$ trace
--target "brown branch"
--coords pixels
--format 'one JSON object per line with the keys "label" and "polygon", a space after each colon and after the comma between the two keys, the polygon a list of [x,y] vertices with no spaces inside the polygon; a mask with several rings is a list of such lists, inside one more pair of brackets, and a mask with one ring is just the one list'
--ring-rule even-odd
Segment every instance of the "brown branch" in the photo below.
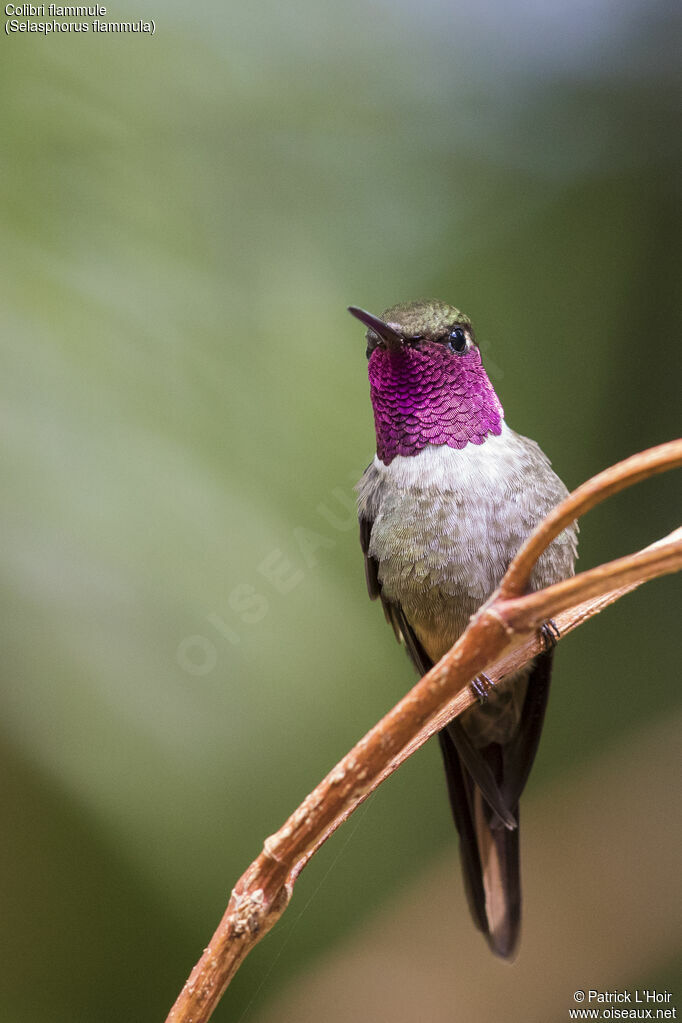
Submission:
{"label": "brown branch", "polygon": [[583,573],[546,589],[523,596],[534,564],[549,542],[578,516],[608,496],[651,475],[682,465],[682,441],[674,441],[629,458],[581,485],[542,522],[516,556],[497,591],[475,616],[456,644],[370,732],[343,759],[311,793],[277,833],[266,840],[263,851],[236,884],[222,920],[168,1016],[167,1023],[206,1023],[244,958],[284,912],[298,875],[318,848],[384,779],[441,727],[476,702],[468,682],[483,671],[495,682],[514,671],[542,649],[535,630],[541,622],[554,617],[563,636],[642,582],[682,567],[682,529],[640,552]]}

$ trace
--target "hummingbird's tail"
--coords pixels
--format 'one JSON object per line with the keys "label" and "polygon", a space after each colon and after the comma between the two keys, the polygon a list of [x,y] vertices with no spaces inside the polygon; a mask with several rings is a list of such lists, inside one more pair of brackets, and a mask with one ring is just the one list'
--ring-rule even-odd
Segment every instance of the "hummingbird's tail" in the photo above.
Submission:
{"label": "hummingbird's tail", "polygon": [[[439,733],[452,812],[460,838],[460,854],[467,898],[474,922],[485,935],[492,950],[503,958],[513,958],[518,944],[521,916],[521,894],[519,848],[519,800],[535,757],[543,723],[550,685],[553,651],[549,649],[537,656],[528,670],[523,687],[518,686],[524,679],[516,679],[517,695],[523,693],[521,707],[514,710],[513,690],[500,700],[500,688],[485,707],[500,715],[500,721],[508,723],[501,736],[490,730],[491,718],[485,709],[479,721],[478,708],[470,708],[468,730],[458,718]],[[408,623],[400,605],[385,603],[385,610],[420,674],[424,674],[434,665]],[[513,714],[509,721],[510,695]]]}
{"label": "hummingbird's tail", "polygon": [[[460,838],[460,854],[468,901],[474,921],[487,938],[493,952],[505,958],[513,958],[518,944],[521,915],[521,893],[519,851],[519,801],[537,750],[549,693],[553,651],[547,650],[535,658],[529,669],[522,706],[515,726],[505,732],[500,742],[495,740],[485,708],[495,711],[493,700],[497,700],[497,713],[506,714],[503,692],[499,690],[483,708],[472,708],[467,714],[477,716],[469,720],[468,732],[457,719],[439,733],[453,815]],[[519,693],[523,678],[513,683]]]}
{"label": "hummingbird's tail", "polygon": [[[521,910],[521,894],[518,826],[512,830],[503,823],[499,816],[489,805],[463,765],[454,743],[446,729],[439,733],[439,740],[444,760],[450,801],[459,837],[460,856],[467,898],[471,914],[476,925],[485,935],[493,952],[504,958],[512,958],[516,950],[520,932]],[[518,801],[510,810],[518,822]]]}

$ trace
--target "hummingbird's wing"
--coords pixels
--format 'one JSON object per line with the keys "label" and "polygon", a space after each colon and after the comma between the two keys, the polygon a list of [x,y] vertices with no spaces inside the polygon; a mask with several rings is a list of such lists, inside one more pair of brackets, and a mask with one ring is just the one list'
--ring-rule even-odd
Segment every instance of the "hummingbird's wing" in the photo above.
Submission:
{"label": "hummingbird's wing", "polygon": [[554,649],[549,649],[538,655],[532,663],[528,679],[526,693],[518,725],[502,746],[503,753],[501,789],[506,802],[510,805],[517,803],[525,786],[533,764],[540,740],[549,695]]}
{"label": "hummingbird's wing", "polygon": [[398,642],[404,644],[412,661],[422,676],[431,668],[432,664],[407,622],[400,606],[387,600],[383,593],[378,572],[378,561],[368,553],[373,522],[362,514],[359,518],[360,536],[360,542],[364,556],[366,581],[369,595],[371,600],[380,598],[386,619],[393,628]]}

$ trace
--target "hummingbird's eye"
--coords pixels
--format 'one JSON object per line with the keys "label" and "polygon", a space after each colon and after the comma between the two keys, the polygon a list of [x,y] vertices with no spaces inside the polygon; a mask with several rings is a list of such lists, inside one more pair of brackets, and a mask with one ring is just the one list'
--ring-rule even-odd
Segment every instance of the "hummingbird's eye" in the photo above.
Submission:
{"label": "hummingbird's eye", "polygon": [[467,348],[467,337],[463,328],[457,327],[450,332],[447,339],[447,344],[453,351],[462,352]]}

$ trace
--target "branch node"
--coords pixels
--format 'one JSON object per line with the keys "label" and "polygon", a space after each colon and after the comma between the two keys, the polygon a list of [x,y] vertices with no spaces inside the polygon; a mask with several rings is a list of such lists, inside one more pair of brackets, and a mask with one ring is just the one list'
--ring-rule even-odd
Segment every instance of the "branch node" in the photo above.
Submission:
{"label": "branch node", "polygon": [[487,616],[500,626],[507,637],[511,639],[519,635],[519,630],[513,627],[500,612],[498,598],[500,594],[500,590],[496,590],[491,597],[489,603],[483,607],[479,613],[481,617]]}
{"label": "branch node", "polygon": [[286,861],[279,856],[276,851],[279,842],[283,838],[289,837],[292,828],[285,827],[279,832],[266,838],[263,847],[263,854],[269,859],[280,865],[286,865]]}

